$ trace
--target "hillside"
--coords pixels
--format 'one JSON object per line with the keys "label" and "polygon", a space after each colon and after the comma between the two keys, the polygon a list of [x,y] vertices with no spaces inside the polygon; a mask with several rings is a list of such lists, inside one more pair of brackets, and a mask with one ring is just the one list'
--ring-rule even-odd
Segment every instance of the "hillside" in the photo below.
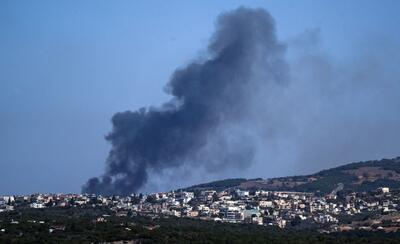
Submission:
{"label": "hillside", "polygon": [[289,191],[312,192],[319,194],[327,194],[338,188],[345,190],[351,190],[356,192],[373,190],[379,187],[387,186],[393,188],[400,188],[400,157],[390,159],[386,159],[352,163],[337,167],[321,171],[315,174],[299,176],[294,176],[266,179],[256,178],[258,179],[245,179],[243,178],[222,180],[193,186],[186,188],[188,190],[202,190],[207,189],[220,190],[236,188],[251,190],[259,189],[266,190],[280,190]]}

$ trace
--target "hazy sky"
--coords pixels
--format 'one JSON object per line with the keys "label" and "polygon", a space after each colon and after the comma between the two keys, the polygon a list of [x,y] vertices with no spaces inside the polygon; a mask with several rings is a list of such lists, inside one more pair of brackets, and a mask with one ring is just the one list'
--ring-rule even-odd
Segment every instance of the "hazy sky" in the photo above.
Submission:
{"label": "hazy sky", "polygon": [[[266,8],[276,20],[278,39],[293,46],[302,45],[303,35],[309,44],[315,32],[319,55],[344,63],[364,62],[363,57],[369,56],[369,50],[384,50],[392,57],[399,57],[399,50],[395,48],[400,41],[400,1],[217,1],[123,1],[29,1],[1,0],[0,8],[0,194],[14,194],[38,192],[78,192],[89,177],[101,175],[105,167],[104,162],[110,147],[103,138],[111,129],[110,119],[114,113],[146,106],[157,106],[169,99],[163,90],[173,71],[204,52],[214,27],[215,18],[222,12],[234,9],[240,6]],[[265,172],[262,165],[244,173],[243,177],[269,177],[311,172],[336,165],[348,160],[355,161],[400,155],[400,150],[395,152],[395,147],[400,148],[400,142],[390,138],[397,146],[367,150],[360,146],[357,153],[344,153],[342,157],[332,158],[328,152],[314,159],[315,163],[305,166],[294,164],[265,164]],[[398,75],[392,83],[381,82],[382,86],[392,86],[390,95],[385,97],[385,89],[379,94],[381,107],[389,108],[375,115],[385,118],[388,126],[399,121],[399,116],[396,111],[400,96]],[[398,58],[389,59],[390,65],[381,62],[377,64],[396,70]],[[371,134],[371,141],[382,135],[381,142],[391,135]],[[393,131],[400,135],[397,125],[393,125]],[[350,112],[358,111],[356,104]],[[379,80],[387,76],[378,74]],[[289,157],[280,157],[284,159],[296,160]],[[375,124],[384,123],[376,119]],[[294,70],[302,68],[298,64]],[[296,52],[288,52],[296,56]],[[308,58],[304,63],[311,62]]]}

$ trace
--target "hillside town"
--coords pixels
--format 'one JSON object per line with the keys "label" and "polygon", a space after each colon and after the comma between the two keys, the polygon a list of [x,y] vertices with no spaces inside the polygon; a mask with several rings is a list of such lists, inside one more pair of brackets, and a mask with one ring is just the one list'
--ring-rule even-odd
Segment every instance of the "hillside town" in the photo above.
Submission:
{"label": "hillside town", "polygon": [[[32,208],[36,209],[53,208],[106,208],[110,210],[117,216],[124,216],[141,215],[155,217],[168,217],[173,216],[181,218],[196,218],[204,220],[234,223],[244,223],[268,226],[277,226],[281,228],[317,228],[321,231],[327,232],[344,231],[357,229],[368,230],[383,230],[387,232],[397,231],[400,226],[400,191],[382,187],[375,191],[358,193],[333,192],[325,196],[317,196],[313,193],[255,190],[257,191],[246,191],[238,189],[221,191],[207,190],[184,191],[148,194],[148,195],[137,194],[125,197],[81,194],[35,194],[27,196],[0,196],[0,212],[14,211],[20,208]],[[107,214],[95,218],[97,222],[107,221]]]}

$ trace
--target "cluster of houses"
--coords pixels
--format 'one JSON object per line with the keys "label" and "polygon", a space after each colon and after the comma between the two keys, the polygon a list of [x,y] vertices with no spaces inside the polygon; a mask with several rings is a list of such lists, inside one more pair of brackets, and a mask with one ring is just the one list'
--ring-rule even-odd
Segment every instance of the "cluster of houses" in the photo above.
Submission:
{"label": "cluster of houses", "polygon": [[[60,207],[107,207],[115,212],[117,216],[141,215],[156,216],[173,216],[234,223],[250,223],[259,225],[278,226],[282,228],[304,224],[316,224],[322,226],[338,227],[340,220],[343,216],[353,216],[361,213],[374,212],[382,214],[390,214],[400,210],[400,191],[390,191],[388,187],[384,187],[372,192],[356,193],[345,193],[340,192],[323,196],[317,196],[312,193],[256,190],[250,191],[237,189],[224,191],[204,190],[157,193],[147,195],[137,194],[125,197],[113,196],[106,197],[98,195],[78,194],[37,194],[26,196],[6,196],[0,197],[0,211],[12,211],[21,207],[39,208]],[[104,221],[103,217],[100,221]]]}

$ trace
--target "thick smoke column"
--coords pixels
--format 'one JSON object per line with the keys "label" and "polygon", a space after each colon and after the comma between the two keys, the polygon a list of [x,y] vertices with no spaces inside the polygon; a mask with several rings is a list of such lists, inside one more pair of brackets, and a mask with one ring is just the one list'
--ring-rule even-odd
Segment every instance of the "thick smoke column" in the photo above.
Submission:
{"label": "thick smoke column", "polygon": [[[219,169],[218,164],[236,168],[252,162],[255,151],[252,141],[252,133],[244,132],[240,126],[247,122],[252,101],[252,94],[265,84],[283,81],[287,73],[285,64],[282,57],[285,47],[277,41],[273,19],[265,10],[240,8],[219,16],[216,26],[216,31],[212,37],[208,49],[208,57],[204,60],[196,60],[183,68],[176,70],[167,86],[167,91],[174,97],[160,108],[143,108],[133,112],[129,111],[115,114],[112,119],[113,131],[105,138],[113,145],[107,160],[106,170],[103,176],[90,179],[83,188],[83,192],[103,194],[129,194],[137,191],[147,182],[149,170],[156,170],[160,172],[166,169],[176,169],[185,164],[196,167]],[[259,73],[260,67],[263,71],[262,80]]]}

